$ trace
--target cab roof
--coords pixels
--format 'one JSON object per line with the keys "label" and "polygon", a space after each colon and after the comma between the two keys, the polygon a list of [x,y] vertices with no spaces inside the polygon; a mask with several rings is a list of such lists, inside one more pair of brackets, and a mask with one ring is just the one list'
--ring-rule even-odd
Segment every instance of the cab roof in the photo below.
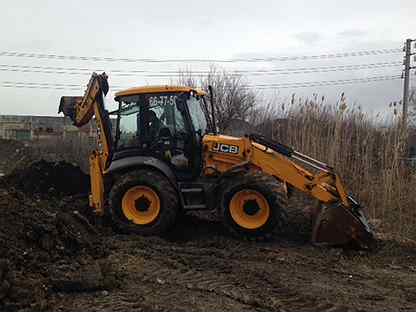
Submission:
{"label": "cab roof", "polygon": [[117,92],[115,95],[115,99],[118,100],[119,97],[136,95],[154,93],[162,93],[167,92],[165,93],[184,92],[189,92],[193,91],[197,93],[199,95],[206,95],[206,93],[201,89],[182,86],[181,86],[180,86],[158,85],[160,86],[144,86],[131,88]]}

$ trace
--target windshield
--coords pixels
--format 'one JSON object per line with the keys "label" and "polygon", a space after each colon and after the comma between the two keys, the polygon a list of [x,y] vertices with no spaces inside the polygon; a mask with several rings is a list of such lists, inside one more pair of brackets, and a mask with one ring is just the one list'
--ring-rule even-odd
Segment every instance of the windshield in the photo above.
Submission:
{"label": "windshield", "polygon": [[195,95],[191,94],[187,102],[188,109],[194,126],[195,131],[200,132],[201,136],[205,134],[207,130],[207,122],[205,114],[202,108],[204,104],[203,102],[203,98],[200,96]]}
{"label": "windshield", "polygon": [[164,93],[162,94],[149,94],[126,97],[120,102],[118,136],[117,149],[136,147],[147,147],[161,136],[171,136],[179,132],[185,132],[184,118],[177,108],[177,102],[179,101],[178,94],[170,94]]}

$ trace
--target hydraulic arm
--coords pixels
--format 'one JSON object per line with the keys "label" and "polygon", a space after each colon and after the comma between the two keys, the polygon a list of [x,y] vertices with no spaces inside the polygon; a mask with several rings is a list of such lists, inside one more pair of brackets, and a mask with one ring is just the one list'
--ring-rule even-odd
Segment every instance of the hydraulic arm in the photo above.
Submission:
{"label": "hydraulic arm", "polygon": [[109,119],[108,112],[105,110],[103,97],[107,94],[109,87],[108,88],[107,76],[105,73],[99,74],[93,73],[88,84],[87,88],[83,97],[77,96],[63,96],[61,99],[58,113],[62,112],[72,120],[75,126],[80,127],[86,125],[95,115],[95,119],[97,130],[97,137],[98,149],[93,151],[90,157],[90,171],[91,185],[90,206],[94,208],[97,214],[102,215],[104,211],[103,206],[104,198],[103,172],[108,166],[110,161],[112,150],[112,144],[111,123]]}

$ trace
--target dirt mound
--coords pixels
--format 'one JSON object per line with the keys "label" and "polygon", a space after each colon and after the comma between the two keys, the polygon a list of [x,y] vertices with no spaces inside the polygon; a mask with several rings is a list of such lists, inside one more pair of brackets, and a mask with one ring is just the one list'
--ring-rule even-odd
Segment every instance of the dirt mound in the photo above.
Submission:
{"label": "dirt mound", "polygon": [[86,194],[89,190],[89,179],[88,175],[84,174],[79,167],[75,166],[70,163],[64,161],[56,162],[49,162],[44,160],[40,160],[31,164],[30,166],[13,170],[11,173],[4,178],[7,183],[28,194],[36,194],[52,196],[70,195],[83,193]]}
{"label": "dirt mound", "polygon": [[29,153],[30,147],[26,144],[18,141],[10,140],[0,139],[0,174],[8,174],[12,170],[22,163],[27,161],[32,157],[28,156],[32,153],[30,151]]}
{"label": "dirt mound", "polygon": [[78,196],[66,198],[66,200],[51,199],[47,200],[9,188],[0,190],[0,256],[0,311],[2,303],[7,310],[14,310],[34,304],[37,308],[41,309],[48,294],[52,291],[67,291],[100,289],[105,281],[103,273],[97,260],[106,256],[105,245],[100,240],[97,230],[82,213],[88,206],[88,198]]}
{"label": "dirt mound", "polygon": [[24,143],[17,141],[12,140],[0,139],[0,159],[5,159],[11,157],[9,156],[16,152],[16,150],[20,150],[20,149],[24,148]]}

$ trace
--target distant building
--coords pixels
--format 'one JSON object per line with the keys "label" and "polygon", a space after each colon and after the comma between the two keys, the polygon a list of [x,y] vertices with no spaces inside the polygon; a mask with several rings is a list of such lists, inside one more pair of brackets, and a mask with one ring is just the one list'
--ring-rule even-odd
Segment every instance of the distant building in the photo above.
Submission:
{"label": "distant building", "polygon": [[[91,138],[91,140],[95,140],[97,134],[95,122],[91,122],[81,128],[78,128],[72,125],[72,121],[68,117],[40,116],[6,115],[0,115],[0,138],[5,139],[11,139],[23,141],[38,141],[47,140],[52,138],[63,137],[62,138],[83,136]],[[112,129],[116,129],[114,125]]]}

